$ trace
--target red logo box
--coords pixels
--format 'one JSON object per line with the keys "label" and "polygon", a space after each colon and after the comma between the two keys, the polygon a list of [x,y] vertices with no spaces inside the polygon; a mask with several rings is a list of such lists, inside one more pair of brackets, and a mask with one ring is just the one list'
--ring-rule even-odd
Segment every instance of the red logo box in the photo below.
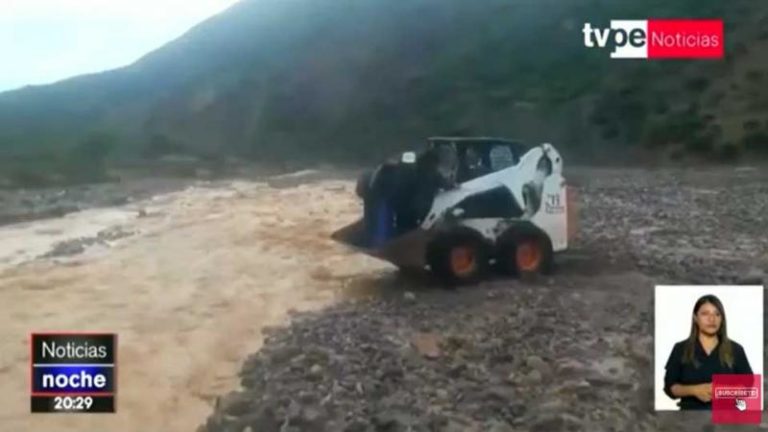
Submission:
{"label": "red logo box", "polygon": [[724,57],[724,26],[722,20],[683,20],[655,19],[647,21],[648,35],[647,39],[648,47],[648,58],[692,58],[719,59]]}
{"label": "red logo box", "polygon": [[762,412],[762,397],[761,386],[762,380],[761,375],[731,374],[714,374],[712,384],[712,422],[716,424],[760,424]]}

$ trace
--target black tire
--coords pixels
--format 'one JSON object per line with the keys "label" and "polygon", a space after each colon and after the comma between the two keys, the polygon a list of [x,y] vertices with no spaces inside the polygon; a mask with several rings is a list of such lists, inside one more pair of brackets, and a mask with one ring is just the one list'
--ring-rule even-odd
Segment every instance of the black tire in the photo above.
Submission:
{"label": "black tire", "polygon": [[[485,277],[488,271],[490,254],[490,247],[480,235],[470,230],[460,230],[460,231],[444,233],[431,242],[427,249],[427,262],[432,273],[448,287],[473,284]],[[459,265],[457,255],[466,255],[467,261],[466,266]]]}
{"label": "black tire", "polygon": [[[496,257],[500,267],[506,274],[517,276],[540,274],[547,275],[552,273],[554,265],[554,256],[552,245],[549,237],[538,229],[530,227],[512,229],[501,236],[498,242]],[[530,248],[525,251],[521,248]],[[534,249],[532,253],[527,252]]]}

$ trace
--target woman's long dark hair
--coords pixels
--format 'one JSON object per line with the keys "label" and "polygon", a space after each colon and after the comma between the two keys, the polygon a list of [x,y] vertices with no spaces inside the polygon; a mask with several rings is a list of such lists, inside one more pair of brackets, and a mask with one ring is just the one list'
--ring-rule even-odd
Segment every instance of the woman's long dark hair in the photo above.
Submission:
{"label": "woman's long dark hair", "polygon": [[[720,363],[732,368],[734,359],[732,345],[730,340],[727,335],[726,316],[722,302],[715,296],[710,294],[700,297],[695,304],[693,310],[694,317],[701,307],[705,304],[709,303],[716,307],[720,314],[722,319],[717,335],[719,342],[719,357]],[[683,353],[683,363],[692,364],[697,367],[699,366],[694,355],[696,345],[698,340],[699,330],[696,320],[692,317],[691,331]]]}

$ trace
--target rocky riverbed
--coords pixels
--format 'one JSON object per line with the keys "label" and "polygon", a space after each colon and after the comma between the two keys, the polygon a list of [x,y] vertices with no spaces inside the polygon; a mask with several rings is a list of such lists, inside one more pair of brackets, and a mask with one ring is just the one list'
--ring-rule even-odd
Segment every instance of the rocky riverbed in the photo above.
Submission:
{"label": "rocky riverbed", "polygon": [[582,222],[579,247],[605,259],[610,263],[624,261],[661,281],[698,284],[733,283],[760,280],[768,257],[768,171],[763,167],[735,168],[645,171],[641,170],[577,170],[574,177],[579,186]]}
{"label": "rocky riverbed", "polygon": [[264,346],[246,360],[241,372],[241,389],[218,398],[214,411],[199,432],[323,431],[613,431],[714,430],[708,413],[654,413],[653,408],[653,289],[655,284],[762,283],[768,266],[768,176],[763,168],[713,168],[693,170],[581,169],[568,173],[580,196],[581,232],[571,251],[559,258],[557,272],[551,277],[523,281],[500,279],[452,291],[443,290],[428,278],[420,279],[380,270],[353,277],[336,277],[334,283],[355,294],[354,298],[319,311],[295,314],[290,325],[265,331]]}
{"label": "rocky riverbed", "polygon": [[193,180],[178,178],[149,178],[147,179],[134,179],[118,182],[32,189],[0,189],[0,225],[57,217],[88,209],[119,206],[149,198],[158,195],[178,190],[193,183]]}

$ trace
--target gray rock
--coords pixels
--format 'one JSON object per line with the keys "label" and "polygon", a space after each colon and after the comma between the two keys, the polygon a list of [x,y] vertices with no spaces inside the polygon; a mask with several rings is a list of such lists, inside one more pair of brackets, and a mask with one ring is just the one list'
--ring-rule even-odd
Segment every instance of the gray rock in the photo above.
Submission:
{"label": "gray rock", "polygon": [[306,404],[310,404],[318,401],[318,397],[314,392],[306,390],[301,390],[298,394],[298,399],[301,403]]}
{"label": "gray rock", "polygon": [[537,404],[536,408],[537,412],[544,413],[562,412],[568,407],[562,400],[558,399],[554,399],[538,404]]}
{"label": "gray rock", "polygon": [[495,420],[490,420],[483,425],[483,430],[489,432],[511,432],[515,430],[508,424]]}
{"label": "gray rock", "polygon": [[551,372],[551,367],[540,357],[535,355],[531,355],[526,358],[526,364],[528,367],[539,371],[542,376],[548,376]]}
{"label": "gray rock", "polygon": [[286,411],[285,415],[291,420],[297,420],[301,416],[302,408],[300,404],[293,400],[292,399]]}
{"label": "gray rock", "polygon": [[315,407],[304,407],[301,411],[297,425],[301,427],[301,430],[316,431],[323,430],[326,417],[323,411]]}
{"label": "gray rock", "polygon": [[[264,431],[278,431],[283,422],[282,420],[277,418],[274,411],[271,407],[263,407],[255,413],[247,413],[240,418],[239,423],[241,423],[243,428],[250,426],[255,432]],[[209,431],[214,431],[218,429],[209,428]]]}
{"label": "gray rock", "polygon": [[449,377],[453,378],[457,378],[463,374],[468,369],[467,364],[461,361],[456,361],[456,363],[450,367],[450,368],[448,372]]}
{"label": "gray rock", "polygon": [[573,393],[578,393],[583,391],[587,391],[591,388],[591,384],[585,379],[564,382],[557,388],[556,392],[564,394]]}
{"label": "gray rock", "polygon": [[217,401],[217,408],[225,414],[235,416],[241,415],[249,411],[252,398],[250,395],[244,392],[233,392],[221,397]]}
{"label": "gray rock", "polygon": [[513,388],[506,386],[493,386],[485,391],[483,396],[484,400],[498,401],[507,402],[512,402],[515,398],[515,394]]}
{"label": "gray rock", "polygon": [[743,276],[739,278],[737,283],[743,285],[762,285],[768,282],[768,278],[763,270],[758,268],[752,268],[746,272]]}
{"label": "gray rock", "polygon": [[309,372],[311,376],[317,378],[322,377],[324,371],[323,367],[318,364],[315,364],[310,368]]}
{"label": "gray rock", "polygon": [[395,432],[406,431],[414,422],[412,417],[404,413],[397,411],[384,411],[374,416],[373,423],[377,432]]}
{"label": "gray rock", "polygon": [[647,335],[636,339],[630,338],[628,339],[627,346],[632,356],[633,356],[638,360],[649,363],[653,360],[653,341],[652,337]]}
{"label": "gray rock", "polygon": [[299,366],[303,363],[304,363],[306,359],[306,355],[304,354],[300,354],[290,360],[290,364],[294,366]]}
{"label": "gray rock", "polygon": [[87,246],[90,246],[95,241],[84,238],[64,241],[55,244],[51,250],[42,256],[42,258],[51,258],[72,256],[82,254]]}
{"label": "gray rock", "polygon": [[466,425],[459,423],[455,421],[451,420],[441,429],[437,429],[443,432],[466,432],[467,430]]}
{"label": "gray rock", "polygon": [[531,371],[525,376],[525,382],[529,384],[536,384],[540,383],[543,379],[542,373],[535,369]]}
{"label": "gray rock", "polygon": [[343,429],[344,432],[364,432],[369,431],[370,423],[360,418],[356,418],[346,423],[345,427]]}
{"label": "gray rock", "polygon": [[543,413],[538,417],[534,419],[529,423],[532,430],[552,432],[565,431],[578,431],[583,429],[583,421],[576,417],[567,413],[556,413],[551,412],[547,413]]}

